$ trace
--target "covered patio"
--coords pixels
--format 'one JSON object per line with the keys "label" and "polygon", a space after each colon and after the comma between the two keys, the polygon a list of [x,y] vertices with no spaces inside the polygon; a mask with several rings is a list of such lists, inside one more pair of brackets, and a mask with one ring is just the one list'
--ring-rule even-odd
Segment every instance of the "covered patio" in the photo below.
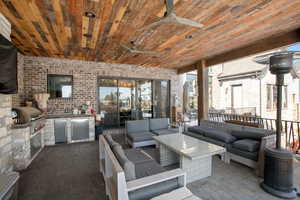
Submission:
{"label": "covered patio", "polygon": [[[71,146],[63,145],[55,147],[47,147],[32,164],[27,170],[22,173],[20,184],[20,199],[25,200],[53,199],[62,200],[71,198],[75,200],[77,199],[96,200],[106,198],[105,189],[105,183],[102,176],[99,172],[99,168],[97,160],[98,149],[98,145],[95,141],[94,143],[75,144]],[[186,186],[197,196],[205,200],[249,200],[275,200],[279,199],[263,191],[258,185],[262,180],[255,175],[252,169],[238,163],[232,163],[228,165],[224,163],[216,156],[213,161],[213,176],[192,183]],[[295,163],[295,186],[300,187],[300,160]],[[158,152],[153,149],[146,148],[145,150],[156,159],[158,159]],[[122,144],[123,138],[117,135],[113,137]],[[62,149],[66,154],[62,157],[60,156]],[[73,163],[77,163],[75,168]]]}
{"label": "covered patio", "polygon": [[[300,1],[293,0],[127,0],[0,0],[0,96],[0,174],[20,176],[18,200],[56,199],[99,199],[122,200],[163,199],[162,195],[172,195],[179,199],[181,195],[189,195],[186,199],[218,200],[249,199],[279,199],[264,191],[260,186],[264,172],[264,150],[275,145],[275,134],[274,130],[220,122],[209,113],[208,69],[216,65],[252,55],[276,50],[300,42]],[[198,126],[202,122],[206,127],[195,126],[189,127],[185,125],[183,106],[184,81],[183,74],[197,70],[197,110]],[[294,165],[293,188],[300,188],[300,160],[295,156],[292,161]],[[16,182],[9,182],[11,189],[0,181],[0,195],[11,195],[17,191]],[[234,143],[245,139],[248,143],[239,143],[242,149],[235,149]],[[179,196],[171,192],[184,190]],[[175,141],[174,137],[183,139]]]}

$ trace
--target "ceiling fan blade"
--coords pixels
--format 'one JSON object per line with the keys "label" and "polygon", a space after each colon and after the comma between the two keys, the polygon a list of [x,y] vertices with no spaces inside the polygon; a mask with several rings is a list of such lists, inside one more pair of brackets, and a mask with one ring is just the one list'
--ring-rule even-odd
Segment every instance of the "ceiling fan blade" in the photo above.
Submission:
{"label": "ceiling fan blade", "polygon": [[134,49],[130,48],[127,46],[123,44],[121,44],[121,48],[122,47],[131,53],[142,54],[154,54],[159,53],[157,51],[143,50]]}
{"label": "ceiling fan blade", "polygon": [[133,50],[132,53],[143,54],[155,54],[159,52],[153,51],[149,51],[151,50],[147,51],[149,50]]}
{"label": "ceiling fan blade", "polygon": [[172,13],[173,13],[174,7],[174,1],[172,0],[166,0],[166,8],[167,16]]}
{"label": "ceiling fan blade", "polygon": [[131,52],[132,50],[132,49],[125,45],[121,44],[121,48],[122,47],[127,50]]}
{"label": "ceiling fan blade", "polygon": [[195,21],[184,18],[178,17],[176,15],[175,20],[175,21],[181,24],[183,24],[189,26],[194,26],[192,27],[202,28],[204,25]]}
{"label": "ceiling fan blade", "polygon": [[167,21],[166,18],[164,18],[158,21],[148,25],[140,29],[140,30],[144,30],[153,28],[162,24],[166,22]]}

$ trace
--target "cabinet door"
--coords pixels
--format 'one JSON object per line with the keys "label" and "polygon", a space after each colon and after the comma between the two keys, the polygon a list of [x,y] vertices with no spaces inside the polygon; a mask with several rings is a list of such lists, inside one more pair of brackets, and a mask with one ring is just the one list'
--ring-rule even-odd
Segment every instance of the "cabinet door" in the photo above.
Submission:
{"label": "cabinet door", "polygon": [[55,139],[55,143],[66,143],[67,141],[67,130],[66,123],[67,125],[67,120],[63,119],[56,119],[54,122],[54,127]]}
{"label": "cabinet door", "polygon": [[71,132],[72,141],[78,140],[82,140],[89,139],[89,120],[87,119],[72,119],[71,122],[71,128],[72,134]]}

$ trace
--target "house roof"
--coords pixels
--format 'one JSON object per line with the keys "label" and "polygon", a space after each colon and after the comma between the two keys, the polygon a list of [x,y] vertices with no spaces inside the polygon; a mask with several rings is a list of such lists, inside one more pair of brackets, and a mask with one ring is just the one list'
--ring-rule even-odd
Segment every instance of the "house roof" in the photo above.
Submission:
{"label": "house roof", "polygon": [[[223,79],[239,77],[251,76],[255,75],[259,75],[262,73],[264,74],[265,71],[268,70],[268,66],[263,64],[259,64],[253,61],[253,58],[257,56],[252,56],[246,58],[233,61],[229,62],[223,64],[223,72],[218,75],[218,79]],[[294,78],[300,78],[300,62],[296,61],[291,72],[291,73]]]}
{"label": "house roof", "polygon": [[[197,28],[173,22],[166,22],[148,29],[142,29],[146,26],[158,21],[164,17],[166,9],[166,4],[164,0],[121,0],[117,1],[107,0],[36,0],[11,0],[7,1],[0,1],[0,12],[12,23],[12,41],[25,55],[34,56],[41,56],[127,64],[132,64],[144,66],[154,66],[178,69],[191,65],[200,60],[209,59],[216,61],[215,57],[231,59],[231,57],[221,55],[249,45],[256,44],[254,49],[260,51],[264,47],[277,43],[283,44],[277,41],[266,44],[257,43],[273,36],[282,35],[300,29],[300,1],[258,0],[253,1],[237,0],[174,0],[174,10],[177,16],[204,24],[203,28]],[[150,50],[157,53],[138,53],[122,47],[122,44],[137,50]],[[86,17],[86,12],[93,12],[89,15],[95,18]],[[298,40],[298,33],[292,35]],[[238,50],[234,56],[240,55]],[[292,41],[284,38],[283,41]]]}
{"label": "house roof", "polygon": [[249,57],[233,61],[229,62],[223,64],[223,69],[222,73],[218,75],[218,78],[222,78],[229,77],[227,78],[234,76],[241,75],[243,76],[263,71],[266,67],[266,65],[259,64],[254,62],[253,59],[256,56],[253,56]]}

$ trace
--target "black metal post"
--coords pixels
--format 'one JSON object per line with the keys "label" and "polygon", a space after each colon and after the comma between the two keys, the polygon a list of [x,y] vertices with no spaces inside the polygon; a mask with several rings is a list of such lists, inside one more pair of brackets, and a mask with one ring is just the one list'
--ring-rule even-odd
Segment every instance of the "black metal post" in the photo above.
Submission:
{"label": "black metal post", "polygon": [[282,87],[284,83],[284,74],[277,74],[276,76],[277,94],[277,110],[276,127],[276,147],[277,149],[281,149],[281,141],[282,123],[281,121],[282,117],[281,115],[282,111]]}

